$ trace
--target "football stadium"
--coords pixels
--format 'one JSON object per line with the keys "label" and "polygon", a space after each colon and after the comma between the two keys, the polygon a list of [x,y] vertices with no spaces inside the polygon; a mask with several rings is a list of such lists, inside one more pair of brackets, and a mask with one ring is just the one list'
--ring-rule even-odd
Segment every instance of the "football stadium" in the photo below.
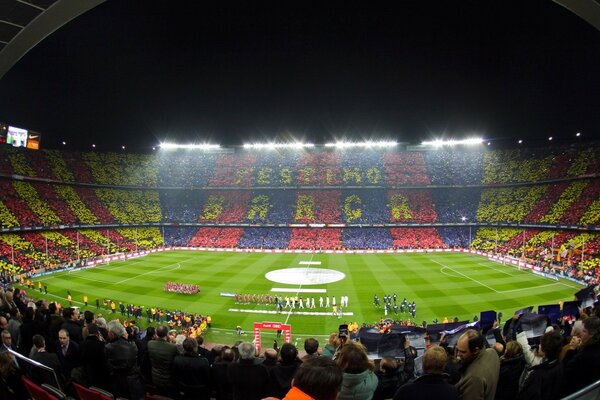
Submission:
{"label": "football stadium", "polygon": [[[160,141],[151,147],[99,144],[71,147],[61,140],[51,145],[50,135],[6,121],[0,124],[0,399],[43,399],[218,399],[397,399],[420,398],[459,399],[588,399],[600,397],[600,141],[590,133],[570,138],[503,142],[474,135],[412,142],[386,138],[322,140],[315,143],[294,138],[227,144]],[[23,32],[0,31],[0,77],[44,37],[104,1],[17,1],[0,23]],[[586,20],[587,12],[571,5],[565,7]],[[587,22],[597,24],[600,8]]]}

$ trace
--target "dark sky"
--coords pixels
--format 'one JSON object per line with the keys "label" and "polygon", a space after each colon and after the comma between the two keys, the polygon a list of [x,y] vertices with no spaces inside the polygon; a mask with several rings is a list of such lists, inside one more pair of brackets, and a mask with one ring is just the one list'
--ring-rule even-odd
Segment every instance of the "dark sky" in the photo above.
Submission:
{"label": "dark sky", "polygon": [[42,146],[55,147],[65,139],[69,148],[89,148],[93,142],[105,151],[125,145],[131,151],[147,149],[161,140],[200,141],[235,145],[249,141],[294,137],[321,144],[336,138],[386,138],[415,143],[435,136],[460,137],[475,133],[497,142],[521,137],[530,143],[553,136],[559,140],[573,140],[576,131],[588,138],[600,135],[600,33],[580,18],[549,0],[463,0],[341,3],[328,2],[235,2],[111,0],[75,19],[36,46],[0,80],[0,121],[43,132]]}

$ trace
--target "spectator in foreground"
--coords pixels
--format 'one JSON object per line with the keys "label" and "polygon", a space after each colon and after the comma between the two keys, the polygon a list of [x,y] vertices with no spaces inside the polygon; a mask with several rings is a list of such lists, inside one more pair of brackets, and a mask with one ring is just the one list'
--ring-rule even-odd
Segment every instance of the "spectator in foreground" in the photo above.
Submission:
{"label": "spectator in foreground", "polygon": [[178,391],[181,399],[191,399],[208,400],[210,397],[210,368],[208,360],[198,354],[198,344],[195,338],[188,337],[184,339],[182,345],[184,354],[176,356],[173,362],[173,374],[178,384]]}
{"label": "spectator in foreground", "polygon": [[372,361],[368,359],[367,353],[362,345],[353,341],[348,341],[340,350],[337,362],[343,372],[343,377],[342,386],[339,395],[339,400],[350,400],[356,399],[371,400],[378,384],[378,377],[373,373],[374,365]]}
{"label": "spectator in foreground", "polygon": [[228,369],[228,375],[232,386],[233,400],[258,400],[262,399],[268,395],[269,375],[267,368],[264,365],[255,363],[255,348],[253,344],[248,342],[243,342],[238,346],[239,356],[240,358],[238,363],[232,363]]}
{"label": "spectator in foreground", "polygon": [[298,350],[292,343],[284,343],[280,350],[278,364],[270,370],[270,377],[271,385],[270,394],[278,398],[284,396],[291,388],[291,383],[296,371],[301,363],[301,361],[298,357]]}
{"label": "spectator in foreground", "polygon": [[57,385],[56,379],[61,386],[64,382],[61,377],[61,366],[57,355],[46,351],[46,346],[44,337],[37,334],[33,336],[33,344],[36,349],[35,354],[30,358],[54,370],[54,374],[41,368],[36,367],[32,367],[30,374],[32,380],[39,385],[48,384],[56,387]]}
{"label": "spectator in foreground", "polygon": [[318,357],[319,355],[318,351],[319,343],[316,339],[312,338],[309,338],[305,340],[304,345],[304,349],[306,353],[306,355],[302,357],[301,361],[305,361],[310,358],[314,357]]}
{"label": "spectator in foreground", "polygon": [[457,355],[460,360],[462,370],[461,377],[456,386],[460,392],[463,399],[478,399],[493,400],[495,395],[499,378],[500,361],[496,351],[490,348],[485,349],[483,337],[475,330],[470,329],[463,333],[460,337],[455,348]]}
{"label": "spectator in foreground", "polygon": [[336,400],[339,392],[343,377],[342,371],[336,363],[330,359],[325,357],[314,357],[303,362],[299,367],[294,377],[292,387],[283,400]]}
{"label": "spectator in foreground", "polygon": [[174,359],[179,353],[175,344],[171,343],[168,336],[168,327],[161,325],[156,328],[157,339],[148,342],[148,354],[151,362],[152,380],[159,390],[161,394],[169,396],[174,396],[175,388],[172,377],[172,367]]}
{"label": "spectator in foreground", "polygon": [[220,355],[215,360],[211,369],[211,381],[212,385],[215,390],[216,398],[218,400],[233,400],[232,387],[228,375],[228,367],[234,362],[235,354],[233,350],[227,346],[222,348]]}
{"label": "spectator in foreground", "polygon": [[519,384],[521,376],[525,366],[525,362],[521,345],[516,341],[513,340],[506,343],[504,354],[500,359],[501,360],[499,378],[495,399],[498,400],[511,400],[515,398],[519,390]]}
{"label": "spectator in foreground", "polygon": [[544,356],[541,363],[529,369],[529,374],[520,391],[517,398],[521,400],[530,399],[547,399],[549,400],[562,398],[560,391],[563,379],[563,367],[558,359],[562,348],[563,339],[559,332],[552,330],[543,335],[541,339],[540,346],[541,352]]}
{"label": "spectator in foreground", "polygon": [[569,394],[581,389],[591,384],[600,378],[600,318],[595,316],[586,318],[583,322],[583,329],[581,330],[580,337],[574,337],[571,341],[563,362],[564,366],[564,385],[563,394]]}
{"label": "spectator in foreground", "polygon": [[127,340],[126,331],[122,324],[117,320],[108,322],[109,342],[105,347],[105,351],[107,362],[109,368],[110,380],[113,386],[113,393],[118,397],[130,398],[136,400],[144,397],[144,391],[141,384],[139,371],[137,365],[137,348],[135,344]]}
{"label": "spectator in foreground", "polygon": [[339,335],[338,331],[333,333],[331,333],[327,344],[325,345],[321,354],[321,356],[332,358],[340,344]]}
{"label": "spectator in foreground", "polygon": [[431,346],[425,353],[422,361],[425,374],[414,381],[399,388],[393,398],[395,400],[411,399],[423,398],[441,400],[458,400],[460,396],[459,391],[456,387],[447,383],[446,380],[447,376],[444,371],[448,358],[446,350],[438,346]]}

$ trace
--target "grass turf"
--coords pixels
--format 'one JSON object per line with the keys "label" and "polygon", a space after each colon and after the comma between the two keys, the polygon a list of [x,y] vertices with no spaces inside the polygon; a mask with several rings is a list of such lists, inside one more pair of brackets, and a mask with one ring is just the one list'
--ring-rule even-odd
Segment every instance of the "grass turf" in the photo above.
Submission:
{"label": "grass turf", "polygon": [[[286,322],[291,324],[293,338],[309,335],[322,338],[335,331],[340,323],[350,321],[372,323],[383,317],[383,310],[373,306],[373,295],[398,294],[398,305],[403,298],[416,302],[416,321],[450,318],[471,319],[481,311],[496,310],[509,317],[516,310],[529,305],[552,304],[573,299],[573,294],[582,287],[570,281],[553,281],[513,267],[499,264],[480,256],[456,253],[374,254],[282,254],[170,251],[73,272],[61,272],[39,278],[48,288],[49,301],[60,300],[66,304],[67,289],[72,293],[74,305],[82,306],[83,294],[89,297],[90,310],[95,311],[95,298],[108,299],[129,304],[159,307],[211,315],[214,327],[204,336],[210,342],[231,343],[235,340],[234,331],[238,324],[247,332],[245,339],[252,339],[252,322],[263,321]],[[349,296],[349,306],[343,310],[354,315],[345,315],[340,319],[332,315],[299,315],[285,311],[280,314],[263,314],[232,311],[231,309],[260,310],[274,310],[274,305],[237,305],[233,298],[220,296],[222,292],[267,294],[273,288],[300,288],[298,284],[289,285],[272,282],[265,278],[266,272],[287,268],[327,268],[345,273],[345,278],[333,283],[301,286],[327,290],[323,296],[335,296],[338,301],[342,295]],[[202,289],[198,295],[173,294],[162,291],[166,281],[196,284]],[[303,296],[315,297],[318,304],[319,293],[304,293]],[[321,265],[303,265],[301,261],[321,262]],[[400,313],[392,318],[407,319],[409,315]],[[332,309],[319,309],[317,304],[317,311],[330,313]]]}

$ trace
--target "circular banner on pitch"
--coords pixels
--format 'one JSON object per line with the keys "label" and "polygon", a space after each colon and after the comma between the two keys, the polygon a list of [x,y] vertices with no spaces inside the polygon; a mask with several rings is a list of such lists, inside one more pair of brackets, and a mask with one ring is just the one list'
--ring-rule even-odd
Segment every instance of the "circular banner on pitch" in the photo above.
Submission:
{"label": "circular banner on pitch", "polygon": [[336,270],[316,268],[290,268],[286,269],[281,269],[268,272],[265,276],[268,280],[279,283],[294,285],[314,285],[331,283],[339,281],[345,278],[345,274]]}

